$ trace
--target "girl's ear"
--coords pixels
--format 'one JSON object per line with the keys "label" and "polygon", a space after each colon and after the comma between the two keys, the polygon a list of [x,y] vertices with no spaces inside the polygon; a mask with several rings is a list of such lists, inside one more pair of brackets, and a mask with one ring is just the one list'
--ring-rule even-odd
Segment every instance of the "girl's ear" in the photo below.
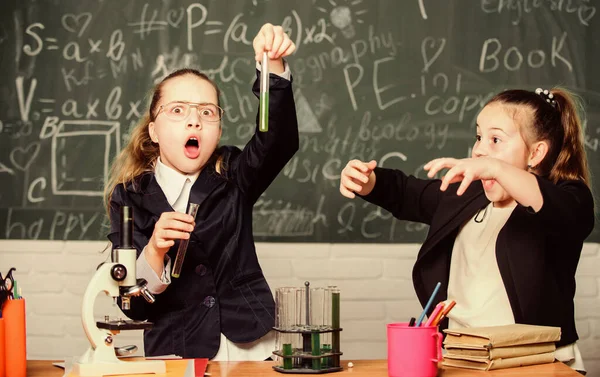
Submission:
{"label": "girl's ear", "polygon": [[155,124],[154,122],[150,122],[148,125],[148,131],[151,139],[153,143],[158,143],[158,138],[155,131]]}
{"label": "girl's ear", "polygon": [[528,164],[532,168],[537,167],[544,159],[548,152],[548,143],[545,141],[538,141],[533,144],[530,148],[530,152]]}

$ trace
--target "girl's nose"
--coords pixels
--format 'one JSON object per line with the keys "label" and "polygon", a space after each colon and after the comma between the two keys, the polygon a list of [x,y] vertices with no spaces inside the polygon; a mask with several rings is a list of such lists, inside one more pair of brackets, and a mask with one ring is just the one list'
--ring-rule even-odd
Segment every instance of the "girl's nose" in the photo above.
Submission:
{"label": "girl's nose", "polygon": [[483,147],[483,142],[478,142],[473,148],[472,153],[473,157],[481,157],[486,156],[487,153],[484,146]]}
{"label": "girl's nose", "polygon": [[191,128],[202,129],[202,124],[200,120],[195,120],[190,119],[187,125],[188,128]]}
{"label": "girl's nose", "polygon": [[202,121],[197,107],[191,107],[189,111],[191,111],[190,112],[187,118],[188,125],[186,125],[190,128],[193,128],[202,129]]}

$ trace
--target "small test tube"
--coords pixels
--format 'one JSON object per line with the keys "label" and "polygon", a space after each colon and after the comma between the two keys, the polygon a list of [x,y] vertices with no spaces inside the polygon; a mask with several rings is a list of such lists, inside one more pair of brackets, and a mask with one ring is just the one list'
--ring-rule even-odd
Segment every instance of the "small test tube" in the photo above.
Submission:
{"label": "small test tube", "polygon": [[260,96],[260,108],[259,125],[259,129],[262,133],[268,131],[269,102],[269,70],[268,57],[267,52],[263,52],[261,68]]}
{"label": "small test tube", "polygon": [[[187,239],[182,239],[180,242],[173,269],[171,274],[174,278],[178,278],[180,275],[183,263],[189,242],[189,238]],[[197,212],[199,207],[199,205],[195,203],[190,203],[188,208],[187,213],[188,214],[195,218]]]}
{"label": "small test tube", "polygon": [[[316,332],[312,332],[314,333],[311,333],[311,355],[313,356],[317,356],[321,355],[321,350],[320,333]],[[312,369],[315,370],[320,370],[321,368],[321,359],[319,358],[314,358],[316,359],[312,359]]]}
{"label": "small test tube", "polygon": [[[283,346],[283,355],[286,356],[292,356],[293,352],[292,345],[291,343],[284,343]],[[293,362],[292,358],[283,358],[283,368],[287,370],[289,370],[293,369]]]}

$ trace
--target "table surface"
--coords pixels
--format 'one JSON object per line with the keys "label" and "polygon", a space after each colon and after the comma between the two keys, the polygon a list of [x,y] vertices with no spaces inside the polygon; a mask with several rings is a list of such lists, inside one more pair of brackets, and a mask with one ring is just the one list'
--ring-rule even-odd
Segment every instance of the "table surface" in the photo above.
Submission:
{"label": "table surface", "polygon": [[[442,367],[437,377],[474,377],[478,376],[493,377],[574,377],[581,377],[581,375],[562,363],[556,362],[555,363],[485,372],[465,369]],[[249,377],[272,376],[282,376],[288,374],[278,373],[271,368],[276,362],[214,362],[210,361],[206,372],[210,373],[210,377]],[[361,360],[353,361],[354,365],[351,369],[347,367],[348,360],[342,360],[344,367],[344,371],[328,374],[334,377],[342,376],[363,377],[387,377],[387,360]],[[63,369],[53,366],[52,361],[31,360],[27,361],[27,377],[63,377]],[[183,376],[187,364],[181,360],[167,360],[167,376]],[[149,377],[152,375],[143,375]]]}

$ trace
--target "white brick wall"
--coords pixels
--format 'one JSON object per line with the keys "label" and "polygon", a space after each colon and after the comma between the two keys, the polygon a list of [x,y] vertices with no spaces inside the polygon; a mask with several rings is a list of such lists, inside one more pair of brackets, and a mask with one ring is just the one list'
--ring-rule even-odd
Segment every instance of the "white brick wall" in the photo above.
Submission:
{"label": "white brick wall", "polygon": [[[386,323],[405,320],[420,313],[421,309],[414,293],[411,278],[411,271],[419,246],[414,244],[306,244],[258,243],[257,250],[266,276],[272,288],[280,286],[301,286],[306,279],[314,286],[336,285],[341,288],[342,296],[341,319],[344,330],[342,334],[342,349],[345,359],[373,359],[386,357]],[[107,242],[49,241],[0,241],[0,271],[6,272],[8,267],[15,266],[18,270],[15,275],[27,300],[28,359],[53,359],[74,356],[83,353],[88,344],[82,329],[79,315],[82,296],[87,284],[97,265],[109,256],[108,251],[104,252]],[[590,376],[600,376],[600,244],[585,244],[577,275],[576,318],[580,339],[579,345]],[[108,314],[115,317],[119,312],[108,297],[100,297],[97,302],[95,311],[99,319]],[[136,344],[142,349],[141,331],[120,333],[116,338],[117,345]]]}

